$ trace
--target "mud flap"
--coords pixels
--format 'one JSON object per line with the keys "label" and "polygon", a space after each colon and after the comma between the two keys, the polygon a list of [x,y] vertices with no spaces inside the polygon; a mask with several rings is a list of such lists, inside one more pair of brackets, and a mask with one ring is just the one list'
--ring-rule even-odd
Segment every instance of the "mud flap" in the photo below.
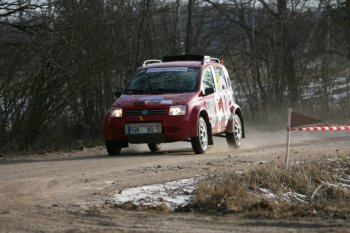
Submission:
{"label": "mud flap", "polygon": [[212,129],[210,122],[207,126],[208,134],[208,145],[213,145],[213,142]]}
{"label": "mud flap", "polygon": [[128,142],[122,142],[120,143],[122,148],[128,148],[129,146]]}

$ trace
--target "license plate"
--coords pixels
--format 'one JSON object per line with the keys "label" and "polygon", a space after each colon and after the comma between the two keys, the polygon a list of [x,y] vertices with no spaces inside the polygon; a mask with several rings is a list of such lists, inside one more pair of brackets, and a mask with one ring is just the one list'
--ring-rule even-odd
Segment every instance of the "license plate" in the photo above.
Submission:
{"label": "license plate", "polygon": [[161,129],[160,125],[155,123],[155,124],[142,125],[134,124],[130,124],[126,125],[125,130],[127,135],[128,134],[148,134],[157,133],[161,133]]}
{"label": "license plate", "polygon": [[142,134],[153,133],[157,133],[157,127],[153,126],[154,127],[128,127],[128,133],[131,134]]}

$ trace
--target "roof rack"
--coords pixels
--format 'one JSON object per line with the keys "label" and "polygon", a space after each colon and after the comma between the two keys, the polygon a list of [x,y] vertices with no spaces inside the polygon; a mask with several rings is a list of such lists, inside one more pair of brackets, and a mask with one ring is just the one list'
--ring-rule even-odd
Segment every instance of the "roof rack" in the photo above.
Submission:
{"label": "roof rack", "polygon": [[176,55],[174,56],[167,56],[163,57],[162,61],[164,62],[181,61],[203,61],[204,57],[203,55]]}
{"label": "roof rack", "polygon": [[169,56],[163,57],[162,61],[164,62],[181,61],[201,61],[203,65],[204,64],[211,62],[221,63],[219,62],[221,61],[217,58],[211,58],[210,56],[198,55],[177,55],[175,56]]}
{"label": "roof rack", "polygon": [[151,60],[146,60],[144,61],[142,66],[144,67],[150,64],[156,63],[160,63],[163,61],[155,59],[149,59]]}

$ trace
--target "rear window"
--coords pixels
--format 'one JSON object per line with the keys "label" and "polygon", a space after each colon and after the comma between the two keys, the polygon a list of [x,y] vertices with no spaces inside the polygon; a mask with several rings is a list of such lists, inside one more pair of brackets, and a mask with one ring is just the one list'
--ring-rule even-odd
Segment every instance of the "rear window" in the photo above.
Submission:
{"label": "rear window", "polygon": [[198,90],[198,85],[200,74],[200,67],[166,67],[164,68],[157,68],[141,69],[135,72],[127,86],[125,90],[124,89],[124,94],[151,94],[174,93],[179,93],[194,92]]}

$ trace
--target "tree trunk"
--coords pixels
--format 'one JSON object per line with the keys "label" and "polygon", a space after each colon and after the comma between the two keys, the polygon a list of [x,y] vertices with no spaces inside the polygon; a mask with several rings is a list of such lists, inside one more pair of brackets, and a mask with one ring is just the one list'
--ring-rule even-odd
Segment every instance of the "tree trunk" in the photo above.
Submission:
{"label": "tree trunk", "polygon": [[185,54],[191,54],[192,52],[192,37],[193,25],[192,21],[193,9],[195,0],[188,0],[188,15],[187,24],[186,41],[185,50]]}

